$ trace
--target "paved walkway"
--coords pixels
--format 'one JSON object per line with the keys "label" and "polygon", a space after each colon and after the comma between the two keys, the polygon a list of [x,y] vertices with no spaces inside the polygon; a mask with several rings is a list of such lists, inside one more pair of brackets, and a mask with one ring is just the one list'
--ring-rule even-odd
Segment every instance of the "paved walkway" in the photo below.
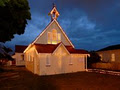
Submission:
{"label": "paved walkway", "polygon": [[120,76],[120,72],[116,71],[105,70],[101,69],[88,69],[87,73],[88,72],[94,72],[103,74],[107,74]]}

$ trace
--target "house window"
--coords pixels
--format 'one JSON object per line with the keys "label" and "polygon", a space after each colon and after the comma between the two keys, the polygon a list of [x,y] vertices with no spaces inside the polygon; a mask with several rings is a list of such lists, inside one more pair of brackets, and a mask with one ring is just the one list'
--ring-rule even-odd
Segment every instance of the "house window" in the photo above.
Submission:
{"label": "house window", "polygon": [[115,61],[115,54],[111,54],[111,60],[112,62]]}
{"label": "house window", "polygon": [[54,29],[53,28],[52,32],[48,32],[48,36],[47,34],[48,40],[48,44],[56,44],[60,42],[61,40],[61,34],[56,32],[58,31]]}
{"label": "house window", "polygon": [[46,58],[46,66],[50,66],[50,56],[47,55]]}

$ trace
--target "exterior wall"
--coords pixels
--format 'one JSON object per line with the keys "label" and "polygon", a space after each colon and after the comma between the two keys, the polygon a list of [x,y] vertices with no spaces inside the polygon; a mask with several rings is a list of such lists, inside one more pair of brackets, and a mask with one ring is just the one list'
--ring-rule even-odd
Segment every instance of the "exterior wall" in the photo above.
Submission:
{"label": "exterior wall", "polygon": [[25,65],[28,70],[34,73],[38,73],[36,71],[36,62],[38,64],[36,60],[40,60],[38,58],[37,52],[35,48],[36,47],[32,47],[27,51],[26,52],[24,55],[25,57]]}
{"label": "exterior wall", "polygon": [[120,49],[116,50],[114,50],[102,51],[97,52],[102,58],[102,60],[100,61],[107,62],[112,62],[112,54],[116,55],[115,56],[115,61],[113,62],[120,62]]}
{"label": "exterior wall", "polygon": [[[68,73],[81,71],[85,71],[85,55],[79,54],[69,54],[62,48],[64,47],[60,47],[54,54],[51,54],[47,53],[49,54],[45,53],[47,54],[43,53],[45,54],[40,53],[39,55],[40,65],[40,69],[39,69],[40,71],[39,75],[50,75],[57,74]],[[47,65],[47,60],[49,58],[50,63],[51,64]],[[62,53],[61,51],[62,49]]]}
{"label": "exterior wall", "polygon": [[69,45],[70,46],[71,45],[69,41],[67,40],[65,36],[62,32],[58,26],[55,21],[51,24],[51,26],[47,28],[45,32],[40,36],[36,42],[38,44],[48,44],[47,41],[48,41],[47,38],[47,32],[50,32],[54,29],[56,29],[58,33],[61,33],[61,40],[64,45]]}
{"label": "exterior wall", "polygon": [[25,64],[24,58],[22,57],[23,53],[15,53],[14,57],[16,62],[16,66],[24,66]]}

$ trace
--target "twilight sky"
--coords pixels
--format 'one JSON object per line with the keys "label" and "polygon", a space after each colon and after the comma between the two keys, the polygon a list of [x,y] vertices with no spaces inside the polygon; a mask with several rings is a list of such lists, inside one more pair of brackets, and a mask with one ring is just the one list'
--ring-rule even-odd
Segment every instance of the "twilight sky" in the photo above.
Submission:
{"label": "twilight sky", "polygon": [[27,26],[24,34],[22,35],[15,35],[15,38],[10,41],[5,43],[5,45],[13,49],[15,44],[22,45],[27,45],[31,43],[42,31],[48,25],[50,21],[50,16],[48,16],[48,14],[51,10],[53,1],[55,3],[60,14],[59,18],[58,16],[58,21],[59,23],[66,33],[76,48],[80,48],[88,50],[97,50],[105,47],[111,45],[120,44],[120,0],[28,0],[31,10],[32,20],[28,21],[28,25]]}

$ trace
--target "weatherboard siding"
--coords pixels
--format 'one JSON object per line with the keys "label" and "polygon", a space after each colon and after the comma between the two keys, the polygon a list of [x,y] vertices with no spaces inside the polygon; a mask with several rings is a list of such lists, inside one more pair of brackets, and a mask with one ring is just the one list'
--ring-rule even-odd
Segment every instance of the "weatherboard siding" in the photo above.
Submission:
{"label": "weatherboard siding", "polygon": [[24,66],[25,64],[25,62],[22,57],[23,53],[18,53],[16,52],[14,57],[16,61],[16,66]]}
{"label": "weatherboard siding", "polygon": [[118,50],[112,50],[102,51],[96,52],[100,55],[102,55],[102,61],[105,62],[112,62],[112,54],[116,55],[115,56],[115,61],[113,62],[120,62],[120,49],[116,49]]}
{"label": "weatherboard siding", "polygon": [[34,46],[32,47],[28,50],[26,52],[24,55],[25,55],[25,64],[27,69],[34,73],[37,73],[35,69],[36,64],[36,60],[38,60],[38,55],[37,55],[35,47]]}
{"label": "weatherboard siding", "polygon": [[62,32],[58,26],[55,21],[51,24],[51,26],[47,28],[45,32],[37,39],[35,43],[38,44],[48,44],[47,41],[47,36],[48,32],[52,32],[53,29],[57,30],[57,33],[61,33],[61,40],[64,45],[66,45],[70,46],[71,44],[70,43]]}
{"label": "weatherboard siding", "polygon": [[[56,74],[69,73],[74,72],[85,71],[85,55],[75,54],[68,54],[68,52],[66,52],[66,51],[62,46],[58,48],[54,53],[55,54],[51,53],[39,53],[40,69],[39,68],[40,72],[39,75],[52,75]],[[50,65],[47,65],[46,62],[47,57],[49,57],[50,63]],[[70,63],[70,58],[72,61],[72,63]],[[59,52],[63,51],[62,52],[62,53]],[[72,55],[72,59],[71,57]]]}

